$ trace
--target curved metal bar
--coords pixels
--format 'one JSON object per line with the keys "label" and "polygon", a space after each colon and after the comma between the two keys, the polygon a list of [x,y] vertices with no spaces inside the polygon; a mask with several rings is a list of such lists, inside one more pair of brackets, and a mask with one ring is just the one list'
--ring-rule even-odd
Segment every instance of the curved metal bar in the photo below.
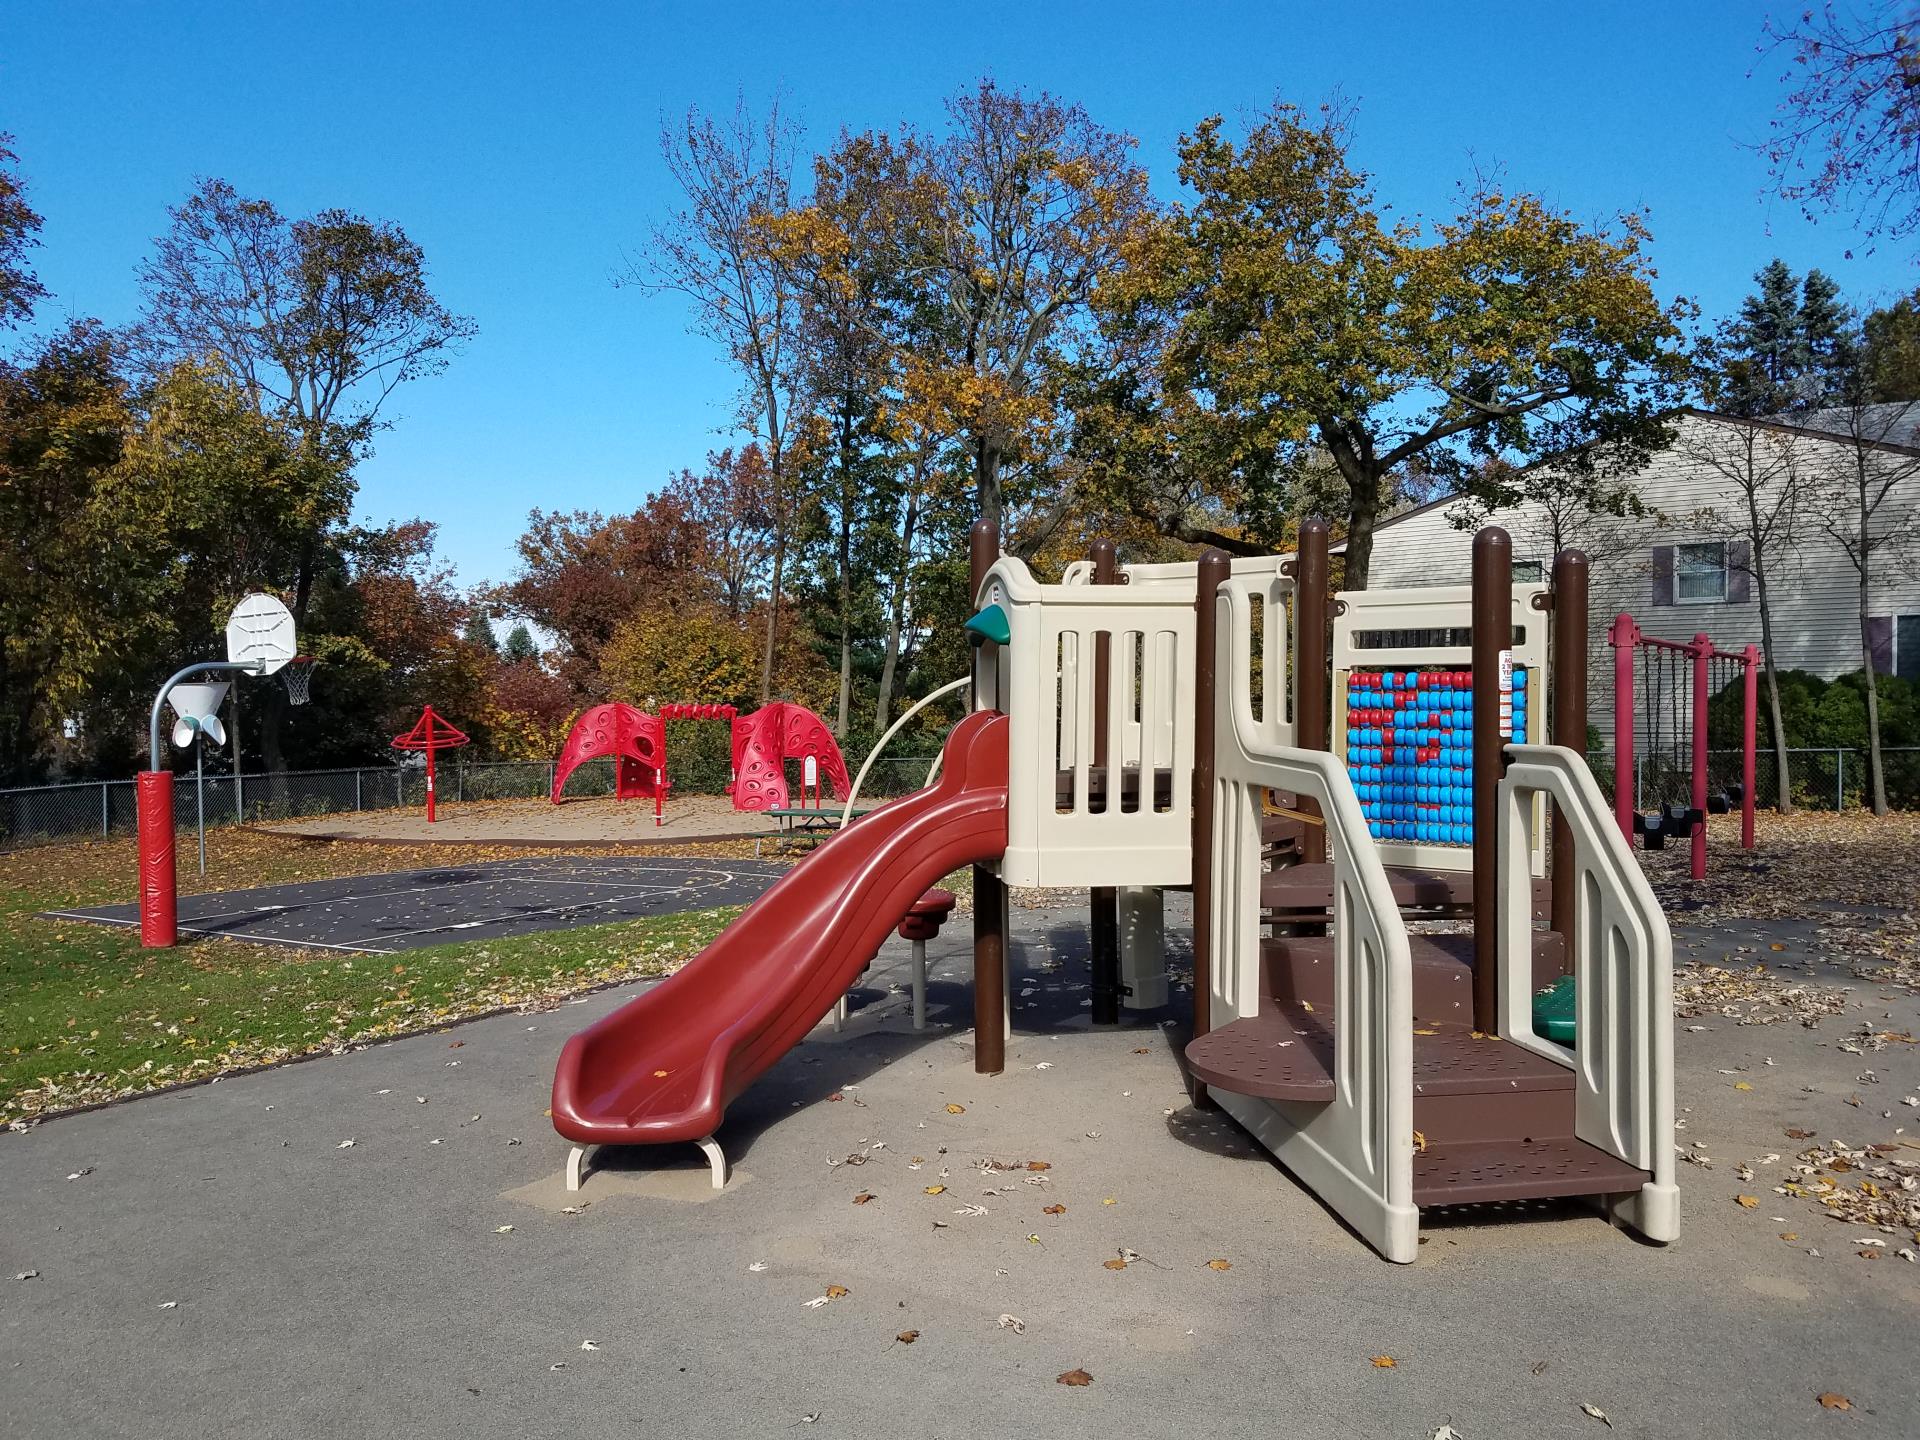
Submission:
{"label": "curved metal bar", "polygon": [[972,683],[972,676],[968,675],[935,690],[907,710],[893,723],[872,748],[853,781],[842,815],[839,828],[844,829],[850,823],[854,806],[862,784],[872,764],[888,742],[914,715],[937,699]]}
{"label": "curved metal bar", "polygon": [[265,662],[256,660],[247,662],[219,661],[196,662],[179,670],[160,687],[150,712],[150,737],[149,770],[159,770],[161,714],[168,692],[177,684],[181,683],[189,676],[202,671],[243,672],[256,675],[261,673]]}

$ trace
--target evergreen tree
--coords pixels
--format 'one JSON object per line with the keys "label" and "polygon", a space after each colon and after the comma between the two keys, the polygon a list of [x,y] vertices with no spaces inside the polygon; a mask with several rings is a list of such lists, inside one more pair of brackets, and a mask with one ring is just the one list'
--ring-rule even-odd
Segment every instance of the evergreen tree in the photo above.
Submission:
{"label": "evergreen tree", "polygon": [[510,663],[515,663],[537,659],[541,651],[525,622],[516,624],[510,632],[505,643],[504,656]]}
{"label": "evergreen tree", "polygon": [[1839,402],[1859,360],[1859,342],[1852,309],[1838,298],[1840,286],[1818,269],[1808,271],[1802,283],[1794,357],[1796,372],[1793,380],[1796,403],[1809,408]]}
{"label": "evergreen tree", "polygon": [[489,615],[483,610],[476,610],[471,616],[463,633],[464,642],[490,655],[498,655],[500,647],[492,627]]}
{"label": "evergreen tree", "polygon": [[1790,407],[1801,329],[1797,280],[1783,260],[1776,258],[1753,276],[1760,290],[1742,302],[1738,318],[1725,327],[1723,338],[1726,352],[1726,381],[1720,405],[1731,413],[1748,416],[1776,413]]}

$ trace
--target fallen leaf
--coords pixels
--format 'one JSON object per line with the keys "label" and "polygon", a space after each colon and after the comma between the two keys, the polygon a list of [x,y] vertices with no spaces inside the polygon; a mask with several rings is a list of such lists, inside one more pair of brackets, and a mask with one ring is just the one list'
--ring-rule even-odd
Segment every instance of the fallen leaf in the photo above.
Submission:
{"label": "fallen leaf", "polygon": [[510,1224],[496,1227],[495,1234],[504,1234],[511,1233],[515,1227]]}
{"label": "fallen leaf", "polygon": [[87,1166],[68,1174],[65,1178],[70,1182],[94,1173],[94,1167]]}
{"label": "fallen leaf", "polygon": [[169,1301],[160,1303],[157,1308],[161,1310],[171,1310],[178,1307],[179,1301]]}
{"label": "fallen leaf", "polygon": [[1600,1421],[1611,1429],[1611,1421],[1605,1412],[1598,1407],[1584,1402],[1580,1406],[1581,1410],[1589,1416]]}
{"label": "fallen leaf", "polygon": [[896,1335],[896,1341],[902,1344],[911,1345],[920,1337],[920,1331],[911,1329],[900,1332]]}
{"label": "fallen leaf", "polygon": [[1012,1330],[1017,1334],[1024,1333],[1026,1323],[1021,1319],[1010,1314],[1003,1314],[998,1317],[996,1324],[1000,1328],[1007,1328]]}
{"label": "fallen leaf", "polygon": [[1844,1396],[1834,1392],[1823,1392],[1817,1398],[1818,1403],[1824,1408],[1841,1411],[1851,1411],[1853,1407],[1851,1400]]}
{"label": "fallen leaf", "polygon": [[1050,1215],[1060,1215],[1066,1213],[1067,1206],[1060,1204],[1054,1204],[1043,1207],[1043,1213]]}
{"label": "fallen leaf", "polygon": [[1056,1378],[1058,1384],[1074,1387],[1085,1387],[1091,1385],[1093,1377],[1083,1369],[1077,1368],[1063,1373]]}
{"label": "fallen leaf", "polygon": [[1536,1363],[1530,1367],[1532,1374],[1536,1376],[1543,1374],[1549,1367],[1549,1362],[1543,1360]]}
{"label": "fallen leaf", "polygon": [[1449,1423],[1444,1424],[1435,1430],[1429,1440],[1464,1440],[1464,1436]]}
{"label": "fallen leaf", "polygon": [[1397,1368],[1397,1361],[1394,1357],[1386,1355],[1376,1355],[1371,1358],[1371,1364],[1376,1368]]}
{"label": "fallen leaf", "polygon": [[1747,1209],[1751,1209],[1756,1208],[1759,1203],[1757,1197],[1745,1195],[1737,1195],[1735,1198],[1737,1204]]}
{"label": "fallen leaf", "polygon": [[831,1299],[843,1298],[851,1293],[847,1288],[839,1285],[829,1285],[826,1291],[826,1298]]}
{"label": "fallen leaf", "polygon": [[813,1298],[803,1302],[803,1308],[816,1309],[824,1306],[829,1303],[828,1297],[822,1296]]}
{"label": "fallen leaf", "polygon": [[961,1105],[953,1103],[948,1103],[945,1108],[947,1113],[954,1115],[965,1114],[965,1107]]}
{"label": "fallen leaf", "polygon": [[1754,1088],[1751,1083],[1744,1081],[1739,1081],[1732,1087],[1737,1091],[1745,1091],[1750,1092]]}
{"label": "fallen leaf", "polygon": [[1026,1165],[1026,1169],[1031,1172],[1043,1172],[1052,1169],[1050,1162],[1039,1160],[1030,1160]]}
{"label": "fallen leaf", "polygon": [[1223,1258],[1215,1258],[1206,1262],[1207,1268],[1221,1272],[1229,1271],[1232,1267],[1231,1262]]}
{"label": "fallen leaf", "polygon": [[1123,1259],[1115,1258],[1103,1262],[1103,1267],[1112,1270],[1123,1270],[1127,1268],[1128,1262]]}
{"label": "fallen leaf", "polygon": [[863,1206],[867,1204],[875,1198],[874,1194],[870,1192],[863,1192],[853,1197],[852,1203],[857,1206]]}
{"label": "fallen leaf", "polygon": [[1147,1054],[1151,1053],[1150,1047],[1135,1047],[1132,1053],[1139,1054]]}
{"label": "fallen leaf", "polygon": [[1102,1204],[1105,1206],[1111,1206],[1117,1204],[1117,1199],[1113,1197],[1107,1197],[1102,1200]]}
{"label": "fallen leaf", "polygon": [[1816,1131],[1793,1127],[1785,1129],[1785,1135],[1789,1138],[1799,1140],[1814,1138],[1818,1135]]}
{"label": "fallen leaf", "polygon": [[760,1273],[764,1272],[769,1268],[766,1262],[756,1261],[751,1263],[746,1267],[750,1273]]}
{"label": "fallen leaf", "polygon": [[38,1278],[40,1272],[35,1269],[28,1270],[16,1273],[13,1277],[15,1281],[24,1281]]}
{"label": "fallen leaf", "polygon": [[1780,1233],[1779,1238],[1783,1241],[1794,1242],[1800,1238],[1797,1232],[1788,1231]]}
{"label": "fallen leaf", "polygon": [[[356,1142],[354,1139],[349,1138],[338,1143],[336,1147],[342,1149],[355,1147]],[[76,1177],[69,1176],[69,1179]]]}
{"label": "fallen leaf", "polygon": [[579,1347],[583,1351],[597,1351],[601,1348],[598,1343],[591,1340],[583,1340]]}
{"label": "fallen leaf", "polygon": [[670,1070],[658,1069],[653,1072],[654,1078],[665,1078],[670,1074]]}
{"label": "fallen leaf", "polygon": [[1439,1032],[1433,1029],[1417,1028],[1412,1032],[1417,1036],[1436,1036]]}
{"label": "fallen leaf", "polygon": [[938,1195],[944,1193],[947,1187],[943,1185],[936,1184],[924,1187],[924,1193],[928,1195]]}

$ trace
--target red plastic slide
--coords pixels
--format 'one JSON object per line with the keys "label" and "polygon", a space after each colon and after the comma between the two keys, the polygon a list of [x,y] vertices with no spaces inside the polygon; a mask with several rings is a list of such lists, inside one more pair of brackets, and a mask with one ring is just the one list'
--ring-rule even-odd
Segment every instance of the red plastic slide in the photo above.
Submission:
{"label": "red plastic slide", "polygon": [[580,1145],[686,1142],[712,1135],[728,1104],[808,1033],[848,989],[916,899],[952,868],[1001,856],[1007,843],[1008,723],[1004,716],[982,711],[964,719],[949,735],[937,784],[882,807],[828,840],[778,881],[683,970],[571,1038],[561,1054],[553,1086],[552,1119],[558,1133]]}

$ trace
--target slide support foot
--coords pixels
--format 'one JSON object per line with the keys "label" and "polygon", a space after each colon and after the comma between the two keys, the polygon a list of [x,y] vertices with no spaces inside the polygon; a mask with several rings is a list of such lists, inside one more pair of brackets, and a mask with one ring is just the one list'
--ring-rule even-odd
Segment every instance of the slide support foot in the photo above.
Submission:
{"label": "slide support foot", "polygon": [[927,962],[925,941],[915,939],[912,943],[912,1029],[917,1032],[925,1031],[926,1025],[927,981]]}
{"label": "slide support foot", "polygon": [[711,1135],[695,1142],[707,1157],[712,1170],[712,1187],[716,1190],[724,1189],[728,1178],[728,1165],[722,1149],[716,1139]]}
{"label": "slide support foot", "polygon": [[587,1153],[586,1147],[577,1145],[572,1148],[568,1157],[566,1169],[566,1189],[570,1192],[580,1191],[588,1167],[586,1163]]}

